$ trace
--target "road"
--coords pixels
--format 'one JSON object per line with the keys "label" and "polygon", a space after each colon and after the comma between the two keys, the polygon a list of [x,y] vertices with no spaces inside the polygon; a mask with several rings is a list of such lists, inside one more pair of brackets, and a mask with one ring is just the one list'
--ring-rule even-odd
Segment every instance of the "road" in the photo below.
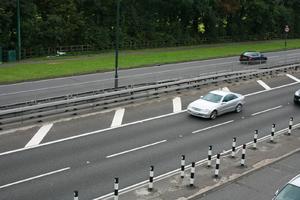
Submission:
{"label": "road", "polygon": [[[21,83],[9,85],[0,85],[0,105],[6,105],[14,103],[65,95],[107,88],[114,88],[114,72],[108,72],[106,73],[100,73],[87,75],[77,76],[30,82]],[[164,65],[134,69],[124,70],[119,70],[119,86],[126,85],[130,85],[148,82],[156,82],[156,81],[173,79],[194,77],[196,75],[203,75],[211,73],[258,68],[261,65],[242,65],[238,63],[238,57],[229,57],[227,58],[223,58],[199,61]],[[269,60],[268,59],[267,66],[275,63],[284,62],[289,60],[298,59],[300,54],[300,50],[293,50],[277,52],[265,53]]]}
{"label": "road", "polygon": [[[294,116],[294,123],[300,123],[299,108],[292,103],[293,92],[299,88],[299,82],[284,75],[275,79],[267,79],[263,82],[270,87],[266,88],[254,81],[229,87],[230,90],[246,95],[246,106],[242,113],[223,115],[212,121],[189,116],[184,110],[177,113],[173,113],[172,105],[168,99],[163,99],[139,105],[132,105],[127,108],[121,126],[112,127],[110,124],[114,111],[99,114],[55,123],[40,145],[24,148],[27,143],[37,130],[37,127],[8,134],[2,134],[0,142],[0,172],[1,176],[0,185],[1,198],[6,199],[24,200],[37,199],[72,199],[72,190],[79,190],[81,195],[85,199],[95,199],[108,193],[112,192],[113,181],[114,177],[120,177],[120,188],[124,188],[142,181],[148,179],[148,169],[151,164],[155,166],[157,175],[166,173],[179,167],[181,154],[185,154],[188,162],[206,158],[207,148],[210,144],[214,145],[214,151],[219,152],[230,149],[232,137],[238,137],[238,145],[252,140],[254,130],[259,129],[259,137],[269,134],[271,125],[276,122],[277,131],[286,127],[290,117]],[[182,108],[185,109],[188,103],[200,96],[205,90],[181,93]],[[300,74],[294,74],[299,80]]]}
{"label": "road", "polygon": [[272,199],[275,191],[284,186],[285,182],[286,183],[300,172],[299,168],[300,162],[300,153],[296,153],[280,161],[268,166],[261,169],[252,174],[243,177],[237,181],[226,185],[213,192],[207,194],[205,197],[199,198],[196,200],[212,200],[216,199],[229,200],[244,200],[246,196],[248,200]]}

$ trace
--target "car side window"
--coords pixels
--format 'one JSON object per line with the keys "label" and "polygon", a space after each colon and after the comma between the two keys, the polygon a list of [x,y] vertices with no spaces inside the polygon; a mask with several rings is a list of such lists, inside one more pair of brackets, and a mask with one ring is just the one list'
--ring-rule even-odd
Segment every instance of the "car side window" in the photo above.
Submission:
{"label": "car side window", "polygon": [[226,95],[223,99],[223,102],[227,102],[230,101],[230,95]]}
{"label": "car side window", "polygon": [[231,94],[231,100],[233,100],[237,98],[239,98],[235,95]]}
{"label": "car side window", "polygon": [[232,94],[228,94],[230,95],[226,95],[223,100],[223,102],[228,102],[232,100],[237,98],[237,96]]}

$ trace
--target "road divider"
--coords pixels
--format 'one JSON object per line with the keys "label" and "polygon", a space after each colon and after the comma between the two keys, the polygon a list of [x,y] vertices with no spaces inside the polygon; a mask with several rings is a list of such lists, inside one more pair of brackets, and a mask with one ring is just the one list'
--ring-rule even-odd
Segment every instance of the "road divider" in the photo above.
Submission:
{"label": "road divider", "polygon": [[264,76],[273,76],[274,74],[285,73],[289,70],[292,71],[297,71],[300,65],[300,64],[292,64],[273,68],[254,70],[247,70],[230,72],[214,74],[192,78],[179,80],[165,81],[153,84],[123,87],[116,91],[112,89],[108,92],[103,90],[99,91],[90,91],[83,94],[75,94],[59,97],[55,97],[10,105],[6,105],[0,106],[0,130],[14,126],[19,125],[20,123],[29,125],[33,123],[46,121],[51,116],[62,118],[68,116],[76,115],[96,109],[105,109],[117,107],[126,104],[134,102],[143,101],[146,99],[155,98],[170,92],[174,92],[185,89],[192,89],[201,87],[204,85],[222,83],[229,83],[247,80]]}

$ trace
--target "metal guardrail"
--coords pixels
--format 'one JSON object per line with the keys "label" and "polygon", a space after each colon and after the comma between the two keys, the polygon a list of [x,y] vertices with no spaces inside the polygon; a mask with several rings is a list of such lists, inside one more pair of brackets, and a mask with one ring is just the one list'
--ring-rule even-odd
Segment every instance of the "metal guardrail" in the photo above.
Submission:
{"label": "metal guardrail", "polygon": [[188,79],[178,80],[151,85],[149,85],[133,88],[123,88],[123,90],[106,92],[99,94],[84,96],[78,96],[66,99],[62,99],[55,101],[20,107],[10,109],[0,110],[0,130],[21,124],[27,124],[41,122],[54,116],[57,118],[57,114],[61,117],[74,115],[92,110],[93,109],[105,109],[126,104],[130,102],[136,102],[138,101],[157,97],[162,94],[179,91],[185,89],[197,88],[203,85],[225,82],[229,82],[252,79],[262,76],[271,75],[286,72],[289,70],[297,70],[300,68],[300,64],[295,64],[291,65],[269,69],[253,70],[248,70],[232,72],[222,73],[215,75],[210,75]]}

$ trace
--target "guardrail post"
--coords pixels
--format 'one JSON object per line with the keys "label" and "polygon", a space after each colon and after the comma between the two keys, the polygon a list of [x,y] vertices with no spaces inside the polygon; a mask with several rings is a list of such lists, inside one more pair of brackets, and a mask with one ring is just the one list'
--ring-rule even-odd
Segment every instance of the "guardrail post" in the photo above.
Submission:
{"label": "guardrail post", "polygon": [[217,154],[216,163],[215,172],[215,176],[214,174],[215,178],[218,178],[219,174],[220,162],[220,154],[221,153]]}
{"label": "guardrail post", "polygon": [[118,200],[119,194],[118,190],[119,188],[119,178],[115,178],[114,181],[114,200]]}
{"label": "guardrail post", "polygon": [[194,182],[195,170],[195,162],[192,162],[191,170],[190,179],[190,187],[193,187],[194,186]]}
{"label": "guardrail post", "polygon": [[246,144],[243,144],[242,151],[241,163],[241,167],[244,167],[245,166],[245,162],[246,148]]}
{"label": "guardrail post", "polygon": [[271,133],[270,142],[273,143],[274,143],[275,130],[275,126],[277,125],[273,124],[272,125]]}
{"label": "guardrail post", "polygon": [[78,191],[76,189],[73,194],[74,194],[74,200],[79,200],[78,193]]}
{"label": "guardrail post", "polygon": [[208,156],[207,167],[211,167],[212,151],[212,145],[210,145],[208,149]]}
{"label": "guardrail post", "polygon": [[149,181],[149,185],[148,190],[151,191],[153,190],[153,186],[154,172],[154,166],[150,166]]}
{"label": "guardrail post", "polygon": [[236,137],[234,137],[232,141],[232,148],[231,157],[234,158],[236,153]]}
{"label": "guardrail post", "polygon": [[291,135],[293,123],[293,117],[290,117],[289,124],[288,131],[287,135]]}
{"label": "guardrail post", "polygon": [[258,134],[258,130],[255,130],[253,142],[253,149],[257,149],[257,142]]}
{"label": "guardrail post", "polygon": [[182,155],[181,158],[181,178],[183,179],[184,178],[185,164],[185,155]]}

